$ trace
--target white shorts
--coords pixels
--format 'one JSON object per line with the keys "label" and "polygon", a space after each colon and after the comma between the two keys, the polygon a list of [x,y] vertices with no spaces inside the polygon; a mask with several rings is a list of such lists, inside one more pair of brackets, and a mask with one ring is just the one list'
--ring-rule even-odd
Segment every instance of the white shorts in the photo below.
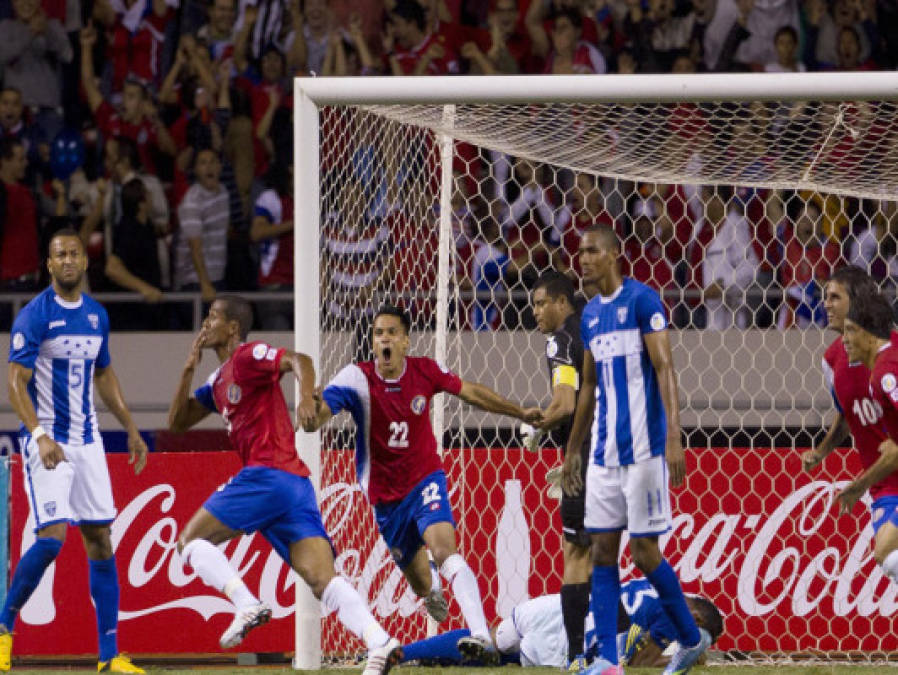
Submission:
{"label": "white shorts", "polygon": [[587,470],[584,526],[587,531],[593,533],[627,529],[631,537],[660,535],[668,531],[672,524],[666,461],[663,456],[656,456],[649,460],[629,465],[610,467],[599,466],[591,463]]}
{"label": "white shorts", "polygon": [[88,523],[111,523],[116,517],[109,473],[102,441],[84,445],[60,444],[68,461],[60,463],[54,470],[45,469],[41,461],[37,445],[31,437],[19,437],[22,447],[24,474],[24,484],[36,531],[57,522]]}

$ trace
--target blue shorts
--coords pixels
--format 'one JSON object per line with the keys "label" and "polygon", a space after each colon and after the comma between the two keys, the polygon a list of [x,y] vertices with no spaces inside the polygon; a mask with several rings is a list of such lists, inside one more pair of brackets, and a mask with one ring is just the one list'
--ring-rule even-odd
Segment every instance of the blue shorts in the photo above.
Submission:
{"label": "blue shorts", "polygon": [[898,496],[886,496],[878,499],[872,503],[870,507],[871,515],[871,523],[875,534],[887,522],[892,524],[898,527]]}
{"label": "blue shorts", "polygon": [[416,553],[424,544],[422,533],[431,525],[438,522],[449,522],[454,528],[455,523],[449,501],[446,476],[444,470],[439,470],[427,476],[413,488],[407,496],[400,500],[381,504],[375,506],[375,513],[378,526],[393,558],[400,569],[406,568],[412,561]]}
{"label": "blue shorts", "polygon": [[307,538],[322,537],[331,542],[323,525],[313,486],[308,478],[270,467],[253,466],[244,468],[209,497],[203,507],[231,529],[249,533],[259,530],[286,563],[291,565],[289,549],[291,543]]}

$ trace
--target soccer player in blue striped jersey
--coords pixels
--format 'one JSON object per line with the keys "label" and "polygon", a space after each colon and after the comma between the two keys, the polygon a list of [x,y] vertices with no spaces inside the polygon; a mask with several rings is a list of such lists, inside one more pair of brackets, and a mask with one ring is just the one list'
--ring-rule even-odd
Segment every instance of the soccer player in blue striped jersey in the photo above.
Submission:
{"label": "soccer player in blue striped jersey", "polygon": [[632,560],[656,590],[660,602],[677,631],[679,647],[664,673],[679,675],[688,671],[712,642],[709,633],[696,625],[673,569],[661,554],[657,538],[671,528],[668,471],[674,487],[684,483],[685,461],[680,432],[677,385],[667,328],[667,312],[657,292],[640,282],[621,276],[619,265],[620,241],[612,228],[598,224],[587,229],[581,237],[579,252],[583,281],[599,291],[582,311],[581,332],[584,347],[583,380],[565,457],[562,484],[565,493],[575,495],[582,485],[579,447],[591,433],[590,463],[586,475],[585,529],[591,534],[593,563],[591,605],[598,642],[598,658],[586,672],[597,675],[615,675],[624,671],[618,664],[615,624],[620,588],[618,563],[622,530],[629,530]]}
{"label": "soccer player in blue striped jersey", "polygon": [[109,323],[105,308],[81,291],[88,258],[77,232],[66,228],[55,234],[49,244],[48,267],[52,284],[23,308],[13,323],[9,358],[8,387],[10,402],[22,424],[19,436],[25,474],[25,487],[37,538],[18,563],[0,617],[0,671],[10,670],[13,624],[18,614],[61,549],[69,522],[79,526],[89,561],[90,590],[97,616],[100,672],[144,673],[117,650],[119,587],[109,528],[116,515],[108,470],[94,406],[94,389],[127,431],[130,459],[139,474],[146,462],[147,449],[123,399],[121,388],[110,362],[108,346]]}

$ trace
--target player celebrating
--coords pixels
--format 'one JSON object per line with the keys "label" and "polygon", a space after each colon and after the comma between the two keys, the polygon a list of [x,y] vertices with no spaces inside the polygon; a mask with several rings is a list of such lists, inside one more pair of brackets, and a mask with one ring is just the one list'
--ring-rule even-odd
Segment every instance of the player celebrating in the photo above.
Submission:
{"label": "player celebrating", "polygon": [[87,267],[87,255],[76,231],[63,228],[50,239],[48,265],[52,284],[23,308],[13,324],[9,359],[8,390],[10,401],[22,424],[19,437],[26,477],[25,486],[37,537],[17,566],[0,617],[0,672],[11,668],[12,630],[19,611],[33,593],[47,567],[54,561],[64,543],[68,523],[79,524],[89,563],[90,590],[97,616],[100,672],[144,673],[117,650],[119,584],[110,535],[110,525],[116,516],[109,474],[94,405],[94,389],[127,431],[130,460],[138,474],[146,464],[147,449],[123,399],[121,388],[110,362],[108,314],[100,304],[80,290]]}
{"label": "player celebrating", "polygon": [[598,294],[587,303],[580,322],[584,346],[583,381],[565,457],[562,486],[565,492],[573,497],[582,487],[579,451],[590,427],[592,455],[586,478],[585,526],[592,536],[593,563],[591,605],[598,641],[598,658],[586,672],[607,675],[620,673],[615,638],[615,620],[620,588],[618,561],[622,529],[629,529],[632,559],[657,591],[661,602],[676,630],[680,646],[664,673],[686,673],[712,642],[708,632],[698,627],[689,610],[677,577],[659,550],[658,537],[672,527],[667,472],[675,486],[682,484],[685,476],[685,459],[680,437],[678,394],[664,306],[657,292],[630,278],[622,278],[619,267],[620,241],[612,228],[598,224],[587,229],[581,238],[579,253],[583,279],[598,286]]}
{"label": "player celebrating", "polygon": [[[846,266],[836,271],[825,285],[824,306],[827,313],[828,325],[841,335],[826,350],[823,361],[823,370],[836,407],[834,418],[824,439],[818,446],[802,455],[802,463],[805,470],[810,471],[844,441],[850,431],[865,473],[880,459],[880,446],[887,437],[878,421],[877,405],[870,395],[870,370],[862,360],[848,358],[842,336],[849,307],[858,297],[878,295],[879,291],[874,281],[860,267]],[[889,473],[881,480],[870,484],[871,513],[877,513],[898,499],[898,473]],[[881,518],[873,523],[879,537]]]}
{"label": "player celebrating", "polygon": [[[527,600],[514,608],[510,617],[502,620],[492,633],[493,641],[502,657],[502,664],[516,664],[525,667],[566,667],[568,659],[567,637],[563,623],[563,602],[559,595],[546,595]],[[640,667],[665,666],[669,660],[663,655],[667,648],[676,641],[676,632],[649,582],[641,578],[621,584],[621,610],[617,617],[618,642],[621,659],[629,665]],[[414,660],[425,663],[454,664],[461,662],[461,656],[455,647],[457,640],[470,632],[461,629],[405,645],[403,662]],[[686,601],[697,624],[705,628],[716,642],[723,629],[723,620],[719,610],[709,599],[701,596],[687,596]],[[595,648],[595,634],[587,618],[584,643],[576,647],[576,653],[590,654]],[[641,637],[626,654],[627,636],[635,632]]]}
{"label": "player celebrating", "polygon": [[[563,449],[567,441],[580,383],[582,379],[580,371],[583,363],[583,346],[579,329],[580,316],[575,310],[574,286],[567,277],[553,270],[542,275],[535,285],[532,294],[532,306],[538,329],[546,336],[546,356],[552,392],[552,401],[545,411],[542,429],[558,428],[557,442]],[[581,650],[583,645],[584,623],[589,607],[591,561],[589,555],[590,537],[584,528],[584,497],[582,488],[576,495],[570,496],[562,493],[560,508],[563,536],[563,555],[564,567],[560,598],[565,630],[568,640],[569,670],[576,672],[585,668],[587,664]],[[585,479],[587,462],[583,461],[589,449],[585,442],[581,448],[581,480]]]}
{"label": "player celebrating", "polygon": [[[272,347],[262,342],[245,342],[252,323],[252,309],[248,302],[236,296],[221,296],[213,302],[201,331],[194,341],[169,412],[169,428],[181,433],[213,412],[219,412],[227,425],[229,436],[245,467],[224,486],[215,492],[193,516],[180,535],[178,545],[182,556],[206,583],[224,593],[236,605],[235,618],[219,640],[223,649],[238,645],[251,629],[270,620],[272,610],[251,593],[217,546],[239,535],[259,530],[282,558],[295,570],[328,609],[334,611],[347,629],[364,640],[369,652],[364,675],[386,674],[401,656],[400,644],[383,630],[355,589],[335,573],[332,544],[323,526],[308,468],[296,455],[294,429],[279,382],[284,373],[292,371],[299,384],[300,398],[297,408],[297,424],[308,424],[315,414],[314,389],[315,374],[311,359],[306,355]],[[222,365],[190,396],[192,378],[203,348],[214,349]]]}
{"label": "player celebrating", "polygon": [[313,432],[342,410],[350,411],[357,427],[356,470],[360,485],[375,510],[378,526],[395,560],[418,597],[424,597],[427,610],[438,623],[447,617],[448,607],[440,589],[439,574],[429,565],[428,548],[442,576],[450,583],[472,635],[459,641],[459,649],[466,658],[495,662],[498,658],[492,646],[475,576],[457,550],[455,528],[444,471],[430,423],[430,397],[446,391],[486,411],[504,414],[529,422],[539,422],[543,418],[539,409],[523,409],[480,384],[466,382],[428,357],[408,357],[410,322],[408,315],[397,307],[383,306],[375,315],[372,329],[375,360],[348,365],[339,372],[323,391],[316,419],[305,430]]}
{"label": "player celebrating", "polygon": [[[869,390],[872,401],[866,398],[859,408],[864,424],[871,426],[884,425],[887,436],[878,446],[878,455],[873,463],[865,468],[864,472],[837,495],[841,513],[849,513],[865,491],[884,484],[898,472],[898,374],[898,347],[890,341],[894,327],[894,313],[889,301],[877,293],[861,295],[851,299],[843,329],[843,340],[849,361],[861,361],[871,372]],[[898,583],[898,496],[888,490],[876,494],[871,509],[874,532],[874,558],[891,581]]]}

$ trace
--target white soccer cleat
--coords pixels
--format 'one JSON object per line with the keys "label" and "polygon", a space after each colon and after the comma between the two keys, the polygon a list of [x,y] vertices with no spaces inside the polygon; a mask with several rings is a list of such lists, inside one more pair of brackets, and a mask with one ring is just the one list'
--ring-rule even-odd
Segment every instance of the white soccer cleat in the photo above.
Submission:
{"label": "white soccer cleat", "polygon": [[606,659],[598,658],[589,668],[582,672],[582,675],[624,675],[624,668],[620,665],[612,664]]}
{"label": "white soccer cleat", "polygon": [[449,611],[449,607],[448,602],[440,589],[434,589],[428,594],[424,600],[424,605],[431,618],[438,623],[442,623],[447,618]]}
{"label": "white soccer cleat", "polygon": [[699,628],[700,640],[698,644],[692,647],[685,647],[681,646],[673,655],[670,662],[663,672],[663,675],[683,675],[691,669],[710,645],[712,641],[710,634],[703,628]]}
{"label": "white soccer cleat", "polygon": [[500,662],[500,657],[498,652],[489,639],[472,635],[464,637],[458,640],[457,647],[462,657],[462,664],[466,664],[472,662],[480,662],[483,666],[492,667],[498,666]]}
{"label": "white soccer cleat", "polygon": [[399,642],[396,638],[391,638],[384,646],[369,650],[366,665],[361,675],[386,675],[394,665],[398,664],[403,656],[402,648]]}
{"label": "white soccer cleat", "polygon": [[221,647],[225,649],[235,647],[241,643],[251,629],[266,623],[271,619],[272,609],[266,604],[261,602],[238,610],[231,624],[221,636],[220,641]]}

